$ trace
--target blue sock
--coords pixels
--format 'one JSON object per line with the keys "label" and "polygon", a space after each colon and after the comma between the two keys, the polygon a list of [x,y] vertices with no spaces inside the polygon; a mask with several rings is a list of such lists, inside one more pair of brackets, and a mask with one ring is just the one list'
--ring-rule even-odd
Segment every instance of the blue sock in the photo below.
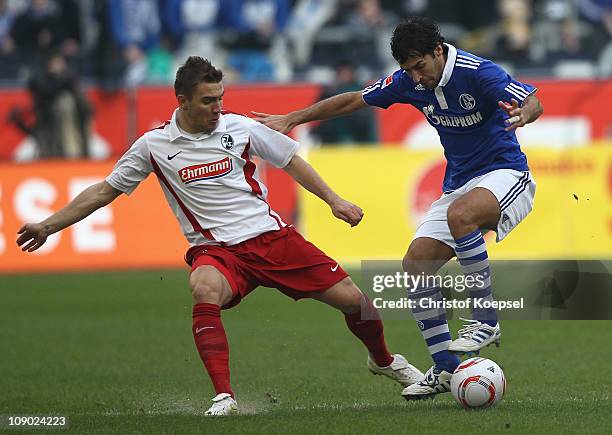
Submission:
{"label": "blue sock", "polygon": [[[482,282],[481,286],[470,286],[469,290],[472,301],[493,301],[491,286],[491,276],[487,251],[486,250],[486,244],[480,230],[475,230],[474,232],[459,238],[455,239],[456,245],[455,251],[457,258],[466,277],[470,275],[481,278],[478,282]],[[475,308],[472,305],[472,313],[473,319],[487,324],[494,327],[498,322],[496,309],[492,308]]]}
{"label": "blue sock", "polygon": [[[441,300],[441,292],[436,288],[421,288],[408,293],[408,297],[417,305],[412,310],[413,315],[429,349],[432,358],[436,367],[452,373],[459,364],[460,360],[456,355],[448,350],[448,348],[451,342],[451,338],[446,317],[446,313],[444,308],[428,309],[429,302]],[[423,301],[424,307],[420,306],[419,301]]]}

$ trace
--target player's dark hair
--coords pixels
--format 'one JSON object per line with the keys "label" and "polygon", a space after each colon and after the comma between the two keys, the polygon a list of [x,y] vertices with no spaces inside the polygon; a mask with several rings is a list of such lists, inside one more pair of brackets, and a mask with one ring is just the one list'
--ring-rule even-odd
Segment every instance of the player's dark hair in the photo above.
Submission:
{"label": "player's dark hair", "polygon": [[424,56],[428,54],[433,54],[436,47],[445,41],[436,22],[426,17],[419,17],[415,16],[404,19],[394,30],[391,40],[391,44],[392,55],[399,64],[404,64],[410,57]]}
{"label": "player's dark hair", "polygon": [[177,71],[174,85],[176,97],[181,94],[190,99],[194,90],[201,82],[211,83],[217,83],[221,81],[223,77],[222,71],[214,67],[209,60],[198,56],[190,56],[184,64]]}

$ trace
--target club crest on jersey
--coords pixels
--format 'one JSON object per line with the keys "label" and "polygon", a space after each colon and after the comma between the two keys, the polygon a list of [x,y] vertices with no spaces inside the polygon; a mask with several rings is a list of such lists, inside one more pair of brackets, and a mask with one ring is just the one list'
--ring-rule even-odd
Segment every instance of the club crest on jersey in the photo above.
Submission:
{"label": "club crest on jersey", "polygon": [[221,143],[223,147],[227,150],[228,150],[232,149],[234,145],[234,141],[232,136],[229,134],[224,134],[221,138]]}
{"label": "club crest on jersey", "polygon": [[393,75],[390,75],[384,80],[382,84],[381,89],[383,89],[393,83]]}
{"label": "club crest on jersey", "polygon": [[229,156],[220,160],[202,164],[189,166],[181,169],[178,172],[179,177],[184,184],[188,184],[196,181],[208,179],[218,178],[228,174],[232,171],[232,161]]}
{"label": "club crest on jersey", "polygon": [[466,110],[473,110],[476,105],[476,101],[472,95],[465,93],[460,95],[459,100],[461,107],[465,109]]}

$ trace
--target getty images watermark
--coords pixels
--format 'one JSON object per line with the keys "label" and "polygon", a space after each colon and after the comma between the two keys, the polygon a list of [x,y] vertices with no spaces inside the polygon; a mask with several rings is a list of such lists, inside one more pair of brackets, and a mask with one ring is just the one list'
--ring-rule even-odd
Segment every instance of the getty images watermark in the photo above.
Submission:
{"label": "getty images watermark", "polygon": [[[467,274],[455,260],[443,264],[431,262],[415,262],[411,263],[415,270],[434,271],[436,273],[410,273],[403,271],[401,261],[383,261],[369,260],[362,262],[361,287],[377,310],[379,315],[386,319],[414,320],[414,317],[433,318],[437,315],[444,316],[448,319],[471,318],[476,309],[480,318],[484,315],[508,319],[541,318],[538,310],[533,310],[534,304],[522,290],[525,286],[516,277],[518,271],[514,268],[505,266],[501,269],[491,262],[490,270],[476,262]],[[521,291],[516,292],[508,291],[508,284],[502,289],[498,286],[500,277],[502,282],[513,282],[518,284]]]}
{"label": "getty images watermark", "polygon": [[[446,263],[423,262],[411,263],[415,270],[437,271],[433,273],[408,274],[403,271],[401,261],[362,260],[360,287],[373,303],[379,313],[366,313],[367,317],[379,315],[386,319],[414,320],[413,312],[437,310],[448,319],[471,318],[473,309],[494,310],[500,319],[525,320],[612,320],[612,260],[515,260],[490,262],[490,275],[478,265],[474,265],[475,273],[464,274],[459,264],[453,260]],[[490,286],[491,294],[487,290]]]}
{"label": "getty images watermark", "polygon": [[[427,274],[423,272],[419,274],[412,274],[396,271],[397,272],[376,274],[371,277],[371,289],[374,294],[372,298],[373,305],[378,309],[419,309],[423,310],[442,309],[493,309],[497,310],[512,309],[524,309],[524,299],[512,300],[496,300],[484,297],[471,297],[471,293],[483,292],[491,286],[490,276],[487,272],[469,274],[437,275]],[[469,291],[470,297],[464,298],[440,298],[438,290],[444,289],[460,293]],[[403,291],[407,296],[398,298],[394,297],[388,298],[389,290],[398,290]]]}

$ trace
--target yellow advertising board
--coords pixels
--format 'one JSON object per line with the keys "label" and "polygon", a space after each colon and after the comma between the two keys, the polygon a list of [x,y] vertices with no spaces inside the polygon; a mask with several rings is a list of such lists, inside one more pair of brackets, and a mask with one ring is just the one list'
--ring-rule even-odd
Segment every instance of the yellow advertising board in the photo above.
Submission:
{"label": "yellow advertising board", "polygon": [[[308,160],[341,196],[363,208],[365,215],[361,224],[354,228],[334,218],[326,205],[309,193],[301,191],[301,229],[307,238],[334,258],[344,262],[356,262],[366,259],[398,259],[403,256],[422,217],[433,201],[439,197],[444,169],[444,159],[441,151],[416,151],[392,148],[323,148],[309,152]],[[527,155],[537,186],[534,211],[498,245],[492,233],[487,236],[489,255],[495,259],[612,259],[612,147],[593,146],[571,150],[529,149]]]}

